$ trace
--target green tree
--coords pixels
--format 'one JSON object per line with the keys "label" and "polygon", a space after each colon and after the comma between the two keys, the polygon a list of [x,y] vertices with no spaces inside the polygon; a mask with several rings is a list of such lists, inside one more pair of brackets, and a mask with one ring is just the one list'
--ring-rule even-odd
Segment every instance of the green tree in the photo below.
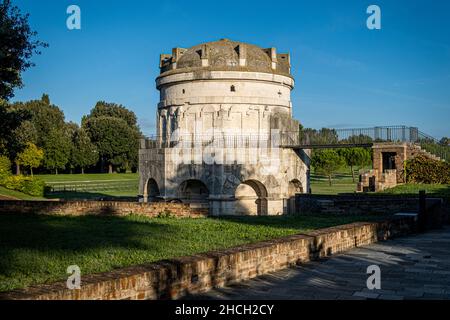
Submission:
{"label": "green tree", "polygon": [[44,142],[44,160],[43,162],[46,169],[53,171],[57,174],[59,169],[65,169],[67,164],[69,160],[71,149],[71,141],[67,134],[61,129],[51,129],[49,133]]}
{"label": "green tree", "polygon": [[108,172],[113,173],[113,166],[121,166],[126,165],[126,161],[131,158],[132,154],[138,151],[138,136],[136,131],[127,124],[125,120],[119,118],[104,116],[85,119],[83,126],[88,133],[92,141],[96,146],[101,160],[107,163],[109,168]]}
{"label": "green tree", "polygon": [[75,167],[81,168],[81,173],[84,174],[84,169],[88,167],[96,164],[99,158],[98,152],[96,147],[91,141],[88,134],[84,128],[80,128],[75,132],[73,140],[73,146],[71,157],[71,161]]}
{"label": "green tree", "polygon": [[98,101],[88,116],[82,117],[84,118],[113,117],[122,119],[131,127],[138,129],[137,121],[137,117],[134,113],[123,106],[119,104],[114,103],[110,103],[103,101]]}
{"label": "green tree", "polygon": [[47,94],[43,94],[41,100],[33,100],[25,102],[20,102],[14,103],[11,107],[13,110],[20,111],[28,115],[28,119],[34,128],[34,131],[37,138],[34,143],[39,147],[43,147],[49,133],[54,129],[64,131],[66,126],[64,114],[59,107],[50,103],[50,100]]}
{"label": "green tree", "polygon": [[44,157],[44,153],[42,149],[38,148],[34,143],[28,142],[26,145],[25,149],[17,155],[17,157],[15,161],[18,165],[22,165],[29,168],[32,176],[33,176],[33,168],[35,168],[39,167]]}
{"label": "green tree", "polygon": [[15,159],[18,153],[23,150],[24,146],[20,143],[21,139],[16,135],[18,132],[18,128],[22,122],[29,118],[29,113],[24,110],[18,110],[14,108],[4,100],[0,99],[0,154],[7,156],[10,159]]}
{"label": "green tree", "polygon": [[333,149],[324,149],[322,150],[316,150],[313,154],[311,161],[311,164],[316,172],[324,174],[328,177],[329,185],[332,186],[332,175],[340,168],[345,164],[345,160],[340,156],[338,152]]}
{"label": "green tree", "polygon": [[139,139],[142,135],[139,128],[135,114],[121,105],[99,101],[91,111],[89,115],[83,117],[82,122],[82,127],[85,128],[91,140],[96,146],[102,163],[106,162],[109,168],[108,172],[113,172],[113,167],[126,170],[137,166]]}
{"label": "green tree", "polygon": [[34,39],[37,33],[30,28],[28,20],[28,14],[22,14],[18,7],[12,5],[10,0],[4,0],[0,2],[0,95],[0,99],[8,100],[14,95],[13,90],[18,87],[22,87],[23,85],[21,73],[30,67],[35,66],[31,59],[34,54],[40,54],[39,48],[48,46],[47,44]]}
{"label": "green tree", "polygon": [[450,146],[450,138],[446,137],[442,137],[440,141],[439,142],[441,145],[446,146]]}
{"label": "green tree", "polygon": [[351,171],[352,177],[353,182],[355,182],[354,167],[358,166],[362,167],[371,163],[371,155],[370,151],[365,148],[354,147],[356,148],[349,148],[339,149],[338,153],[344,160],[347,166],[349,166]]}
{"label": "green tree", "polygon": [[3,179],[11,175],[11,162],[7,156],[0,155],[0,183],[1,183]]}

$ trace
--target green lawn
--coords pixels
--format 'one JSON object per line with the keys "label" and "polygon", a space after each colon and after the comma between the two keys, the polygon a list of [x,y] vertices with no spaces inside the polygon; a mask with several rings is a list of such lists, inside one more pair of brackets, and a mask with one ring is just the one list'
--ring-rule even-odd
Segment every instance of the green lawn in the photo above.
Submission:
{"label": "green lawn", "polygon": [[413,195],[418,195],[420,190],[426,190],[427,195],[448,198],[450,198],[450,184],[406,184],[402,185],[399,185],[393,188],[388,189],[376,194],[392,194]]}
{"label": "green lawn", "polygon": [[164,218],[150,218],[132,215],[124,217],[108,217],[84,216],[80,217],[62,216],[10,215],[0,215],[0,292],[35,284],[52,282],[67,278],[66,270],[69,265],[78,265],[81,269],[82,274],[98,273],[122,267],[174,257],[193,254],[293,234],[310,230],[363,220],[380,219],[373,217],[338,217],[334,216],[272,217],[245,217],[184,219]]}
{"label": "green lawn", "polygon": [[329,182],[327,177],[319,174],[311,173],[310,179],[311,185],[311,190],[313,194],[328,194],[349,193],[353,193],[356,191],[357,175],[355,175],[355,182],[352,181],[351,173],[339,173],[334,176],[332,180],[332,184],[333,185],[329,186]]}
{"label": "green lawn", "polygon": [[66,183],[83,181],[86,182],[109,181],[124,180],[137,180],[139,176],[138,173],[115,173],[111,174],[103,173],[96,173],[92,174],[63,174],[53,175],[55,174],[35,175],[35,176],[40,178],[44,180],[45,182],[49,183],[62,182]]}
{"label": "green lawn", "polygon": [[36,197],[29,195],[23,193],[18,191],[8,189],[2,186],[0,186],[0,198],[5,197],[3,198],[13,199],[32,200],[40,200],[45,198]]}

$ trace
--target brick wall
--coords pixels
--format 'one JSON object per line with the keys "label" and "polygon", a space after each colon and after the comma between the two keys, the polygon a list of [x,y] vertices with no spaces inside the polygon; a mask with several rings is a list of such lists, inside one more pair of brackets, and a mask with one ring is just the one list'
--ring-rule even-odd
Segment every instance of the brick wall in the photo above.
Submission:
{"label": "brick wall", "polygon": [[218,251],[161,261],[143,265],[121,269],[106,273],[82,276],[81,289],[77,290],[67,290],[65,281],[47,285],[34,286],[23,290],[17,290],[0,294],[0,299],[162,299],[171,299],[178,298],[188,293],[197,293],[205,291],[211,288],[237,282],[270,272],[276,271],[287,267],[337,253],[357,246],[370,244],[378,240],[411,233],[416,229],[414,219],[409,217],[398,217],[382,222],[362,223],[355,223],[271,240]]}
{"label": "brick wall", "polygon": [[[404,196],[399,196],[365,195],[361,194],[353,195],[324,195],[302,194],[296,194],[295,209],[295,214],[344,214],[349,215],[381,214],[386,215],[401,212],[418,212],[419,206],[419,201],[418,197]],[[427,205],[432,206],[441,204],[443,200],[428,198]]]}
{"label": "brick wall", "polygon": [[159,202],[149,203],[114,201],[26,201],[0,200],[0,214],[5,213],[12,213],[16,214],[27,213],[41,214],[64,215],[108,214],[117,215],[137,214],[152,217],[159,215],[161,213],[167,212],[174,216],[181,217],[200,217],[208,215],[208,209],[194,207],[188,204]]}

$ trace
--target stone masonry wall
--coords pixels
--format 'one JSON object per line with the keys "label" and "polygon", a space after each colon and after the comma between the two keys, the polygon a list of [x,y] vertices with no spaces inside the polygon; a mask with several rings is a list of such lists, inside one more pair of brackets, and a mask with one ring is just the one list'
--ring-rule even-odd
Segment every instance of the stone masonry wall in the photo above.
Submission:
{"label": "stone masonry wall", "polygon": [[[385,215],[403,212],[418,212],[419,206],[419,201],[418,197],[396,196],[373,196],[360,194],[356,195],[323,195],[301,194],[296,194],[295,214],[348,214],[352,215],[381,214]],[[432,199],[430,198],[426,201],[431,205],[434,203],[441,203],[442,199]]]}
{"label": "stone masonry wall", "polygon": [[0,214],[11,213],[17,214],[26,213],[40,214],[59,215],[81,215],[94,214],[99,215],[103,214],[120,215],[137,214],[152,217],[167,213],[177,217],[200,217],[208,215],[208,209],[192,207],[188,204],[159,202],[146,203],[115,201],[28,201],[0,200]]}
{"label": "stone masonry wall", "polygon": [[157,299],[176,299],[188,293],[197,293],[206,291],[214,287],[218,287],[252,278],[256,276],[327,256],[358,246],[370,244],[379,240],[383,240],[396,236],[408,234],[416,230],[414,219],[410,217],[398,217],[382,222],[362,223],[356,223],[255,243],[232,248],[184,257],[160,261],[153,263],[121,269],[106,273],[81,276],[81,289],[67,290],[65,281],[52,284],[30,287],[26,289],[7,292],[0,295],[0,299]]}

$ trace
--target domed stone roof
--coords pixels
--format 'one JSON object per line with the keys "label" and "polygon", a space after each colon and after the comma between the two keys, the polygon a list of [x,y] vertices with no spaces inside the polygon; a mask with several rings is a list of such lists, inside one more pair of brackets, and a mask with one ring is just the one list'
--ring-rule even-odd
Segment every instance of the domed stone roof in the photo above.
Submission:
{"label": "domed stone roof", "polygon": [[161,75],[167,75],[175,73],[187,72],[199,70],[236,71],[242,71],[272,73],[290,76],[290,69],[289,54],[277,54],[275,48],[264,49],[254,45],[225,39],[217,41],[200,44],[187,49],[179,48],[174,48],[171,55],[161,55],[160,63]]}

